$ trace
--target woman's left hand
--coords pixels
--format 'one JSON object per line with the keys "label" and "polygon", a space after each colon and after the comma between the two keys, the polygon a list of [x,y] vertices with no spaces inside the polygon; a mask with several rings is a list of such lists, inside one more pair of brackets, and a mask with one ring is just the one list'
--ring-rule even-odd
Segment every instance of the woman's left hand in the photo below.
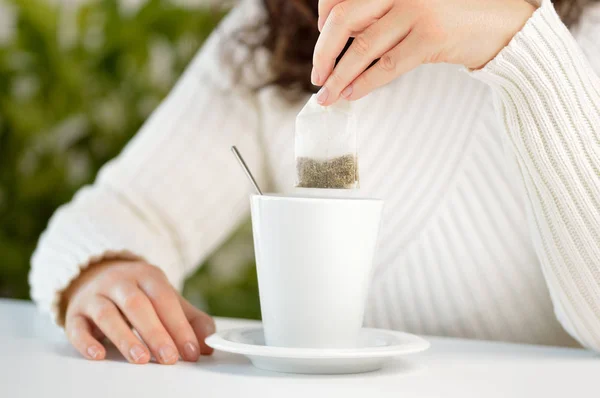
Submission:
{"label": "woman's left hand", "polygon": [[[535,8],[524,0],[319,0],[319,29],[321,33],[315,48],[313,63],[312,83],[322,87],[317,98],[322,105],[330,105],[341,97],[351,100],[359,99],[378,87],[383,86],[397,77],[423,63],[447,63],[460,64],[473,69],[481,68],[496,56],[510,41],[532,15]],[[334,69],[335,61],[351,36],[356,38]],[[379,59],[373,67],[366,69],[375,59]]]}

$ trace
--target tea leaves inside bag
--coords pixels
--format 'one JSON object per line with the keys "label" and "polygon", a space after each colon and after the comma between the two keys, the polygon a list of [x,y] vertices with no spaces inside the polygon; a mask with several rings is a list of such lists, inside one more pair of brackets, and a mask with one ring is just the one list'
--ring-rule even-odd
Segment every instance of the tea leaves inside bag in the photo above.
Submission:
{"label": "tea leaves inside bag", "polygon": [[297,186],[305,188],[344,189],[348,189],[355,188],[358,180],[358,176],[357,157],[353,154],[349,154],[330,159],[322,160],[306,157],[300,157],[296,159],[298,182]]}

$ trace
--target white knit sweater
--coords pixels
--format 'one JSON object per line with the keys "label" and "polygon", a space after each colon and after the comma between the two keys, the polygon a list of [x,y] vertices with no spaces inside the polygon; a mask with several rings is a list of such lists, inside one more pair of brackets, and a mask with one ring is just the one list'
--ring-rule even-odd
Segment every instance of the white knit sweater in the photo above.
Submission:
{"label": "white knit sweater", "polygon": [[[451,65],[424,65],[359,101],[361,194],[385,199],[385,210],[366,320],[369,325],[428,334],[546,344],[571,345],[578,343],[600,351],[600,78],[600,7],[589,8],[572,34],[562,24],[549,1],[545,1],[524,28],[500,54],[481,71],[468,72]],[[43,310],[56,314],[59,294],[89,263],[108,256],[137,256],[163,268],[175,287],[249,215],[249,190],[229,152],[229,145],[237,144],[261,183],[279,191],[290,191],[294,180],[294,120],[304,101],[290,104],[276,87],[255,93],[233,83],[233,73],[218,54],[230,32],[255,19],[262,11],[256,0],[244,0],[202,49],[176,87],[118,158],[104,167],[93,186],[86,187],[54,215],[33,256],[31,275],[32,297]],[[240,47],[236,53],[242,60],[247,49]]]}

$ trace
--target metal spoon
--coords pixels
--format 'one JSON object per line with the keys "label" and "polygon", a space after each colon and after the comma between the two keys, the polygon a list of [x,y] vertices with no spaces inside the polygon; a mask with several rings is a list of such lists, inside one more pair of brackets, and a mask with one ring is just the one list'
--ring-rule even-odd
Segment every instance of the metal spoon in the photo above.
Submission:
{"label": "metal spoon", "polygon": [[263,195],[263,194],[247,165],[236,147],[237,146],[233,146],[232,145],[231,150],[236,158],[243,169],[246,175],[251,182],[254,187],[256,191],[259,195]]}

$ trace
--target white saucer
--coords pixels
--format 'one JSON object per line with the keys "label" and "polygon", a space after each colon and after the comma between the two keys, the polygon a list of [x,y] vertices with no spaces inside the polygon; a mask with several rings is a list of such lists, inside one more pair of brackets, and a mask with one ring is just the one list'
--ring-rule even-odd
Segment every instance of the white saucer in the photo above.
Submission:
{"label": "white saucer", "polygon": [[361,331],[359,347],[354,349],[321,349],[277,347],[265,346],[264,341],[263,329],[259,327],[248,327],[217,332],[206,339],[206,344],[216,350],[245,355],[258,368],[272,371],[288,373],[319,374],[333,374],[360,373],[378,370],[387,362],[394,357],[426,350],[431,345],[421,337],[406,333],[386,330],[365,328]]}

